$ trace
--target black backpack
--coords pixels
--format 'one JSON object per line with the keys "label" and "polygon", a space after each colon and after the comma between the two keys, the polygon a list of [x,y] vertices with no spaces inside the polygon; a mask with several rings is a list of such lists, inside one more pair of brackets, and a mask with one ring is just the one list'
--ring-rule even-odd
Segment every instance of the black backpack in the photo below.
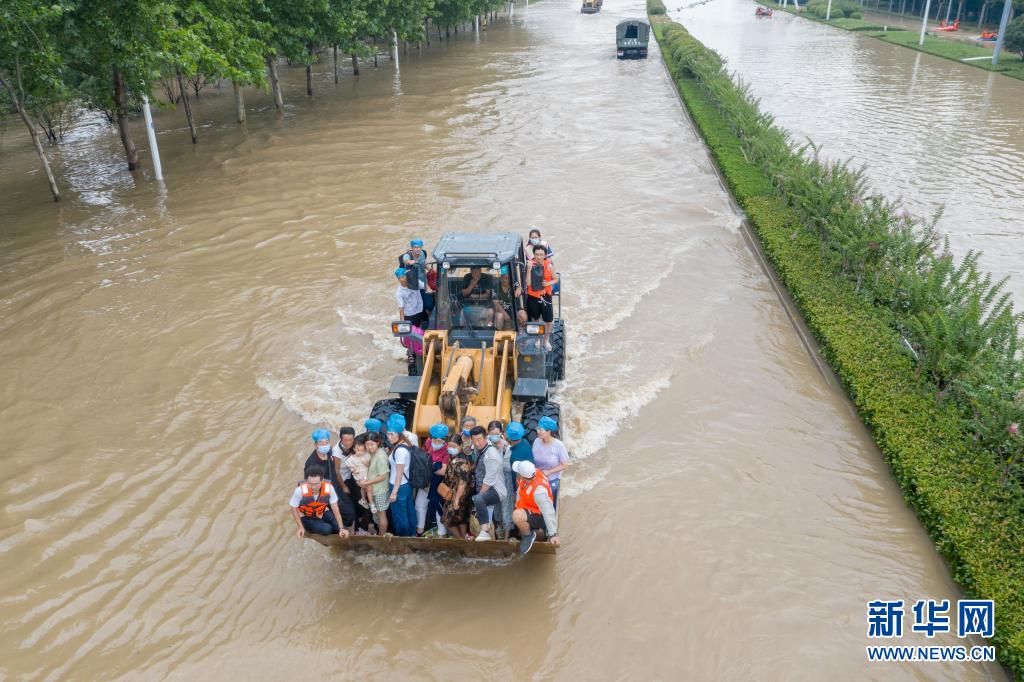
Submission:
{"label": "black backpack", "polygon": [[432,469],[429,457],[426,452],[422,448],[414,446],[409,446],[410,456],[410,461],[408,479],[411,486],[416,489],[429,487],[431,481]]}

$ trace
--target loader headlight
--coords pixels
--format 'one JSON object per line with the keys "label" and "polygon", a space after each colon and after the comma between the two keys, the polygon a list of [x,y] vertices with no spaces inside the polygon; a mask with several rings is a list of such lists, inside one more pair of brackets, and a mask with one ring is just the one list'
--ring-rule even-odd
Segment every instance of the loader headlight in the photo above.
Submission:
{"label": "loader headlight", "polygon": [[546,328],[544,324],[530,323],[526,325],[526,333],[529,335],[542,335],[546,333]]}
{"label": "loader headlight", "polygon": [[404,336],[412,333],[412,323],[405,321],[396,321],[391,324],[393,335],[396,336]]}

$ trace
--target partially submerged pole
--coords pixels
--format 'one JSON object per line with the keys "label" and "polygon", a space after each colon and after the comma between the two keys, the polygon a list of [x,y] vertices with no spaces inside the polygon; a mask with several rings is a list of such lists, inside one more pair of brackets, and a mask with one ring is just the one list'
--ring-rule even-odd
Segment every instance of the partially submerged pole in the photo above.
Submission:
{"label": "partially submerged pole", "polygon": [[1003,45],[1005,34],[1007,28],[1012,7],[1012,0],[1005,0],[1003,11],[998,31],[996,44],[994,50],[992,64],[997,66],[1000,53]]}
{"label": "partially submerged pole", "polygon": [[826,21],[830,21],[830,14],[831,10],[832,0],[828,0],[826,19]]}
{"label": "partially submerged pole", "polygon": [[397,31],[394,29],[392,29],[392,48],[395,71],[399,71],[399,61],[398,42]]}
{"label": "partially submerged pole", "polygon": [[147,131],[148,139],[152,153],[155,176],[157,180],[163,180],[162,169],[152,115],[148,97],[144,92],[142,95],[144,117]]}
{"label": "partially submerged pole", "polygon": [[[928,16],[930,9],[931,0],[926,0],[925,10],[923,14],[922,23],[919,40],[919,45],[923,45],[924,43],[927,25]],[[1013,0],[1007,0],[1009,2]]]}

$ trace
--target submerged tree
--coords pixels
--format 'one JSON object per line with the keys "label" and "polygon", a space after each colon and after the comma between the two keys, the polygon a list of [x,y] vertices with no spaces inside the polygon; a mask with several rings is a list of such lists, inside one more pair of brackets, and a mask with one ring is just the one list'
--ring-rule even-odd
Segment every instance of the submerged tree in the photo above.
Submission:
{"label": "submerged tree", "polygon": [[60,193],[39,137],[39,133],[30,113],[34,106],[44,106],[67,100],[68,94],[61,76],[62,62],[55,38],[54,26],[64,13],[61,5],[46,5],[28,0],[6,0],[0,7],[0,87],[10,99],[14,108],[27,128],[47,179],[54,201],[59,201]]}

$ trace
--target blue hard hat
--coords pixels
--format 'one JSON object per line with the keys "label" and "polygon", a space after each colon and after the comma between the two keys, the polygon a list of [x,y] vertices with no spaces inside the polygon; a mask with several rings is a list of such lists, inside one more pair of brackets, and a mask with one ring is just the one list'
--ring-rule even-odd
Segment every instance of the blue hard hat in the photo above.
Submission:
{"label": "blue hard hat", "polygon": [[431,438],[438,439],[445,439],[449,434],[449,428],[445,424],[439,423],[430,427],[429,432]]}
{"label": "blue hard hat", "polygon": [[388,418],[387,425],[387,432],[400,433],[404,431],[406,427],[406,421],[405,417],[399,414],[393,414]]}
{"label": "blue hard hat", "polygon": [[364,421],[364,427],[368,432],[379,433],[383,427],[383,423],[378,419],[371,417]]}
{"label": "blue hard hat", "polygon": [[422,248],[424,245],[424,243],[422,239],[414,239],[410,241],[410,246],[414,247],[418,247]]}
{"label": "blue hard hat", "polygon": [[506,435],[511,440],[521,440],[525,435],[525,428],[520,422],[510,422],[506,428]]}
{"label": "blue hard hat", "polygon": [[398,267],[394,272],[394,274],[396,278],[400,278],[406,275],[407,271],[407,269],[402,267]]}
{"label": "blue hard hat", "polygon": [[330,440],[330,433],[327,429],[319,428],[312,432],[312,439],[314,443],[315,443],[321,440]]}
{"label": "blue hard hat", "polygon": [[553,432],[557,430],[557,421],[550,417],[545,416],[541,418],[538,422],[538,427],[544,430]]}

